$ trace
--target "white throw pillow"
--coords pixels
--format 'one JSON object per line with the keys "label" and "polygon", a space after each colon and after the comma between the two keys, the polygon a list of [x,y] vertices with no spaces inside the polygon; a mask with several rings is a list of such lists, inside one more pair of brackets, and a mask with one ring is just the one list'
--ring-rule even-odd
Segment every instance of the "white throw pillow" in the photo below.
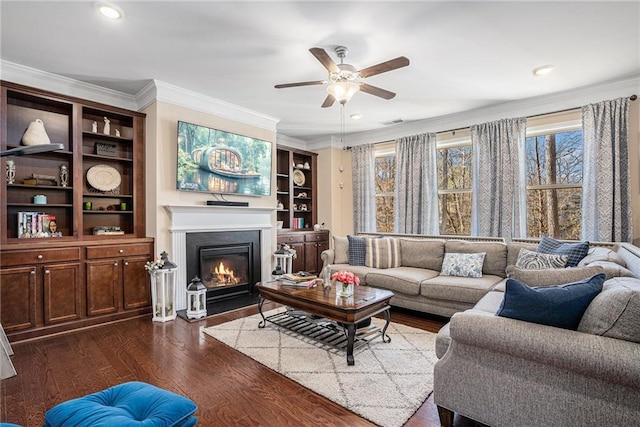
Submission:
{"label": "white throw pillow", "polygon": [[448,276],[471,277],[475,278],[482,277],[482,269],[486,253],[445,253],[440,275]]}
{"label": "white throw pillow", "polygon": [[545,254],[531,251],[524,248],[521,248],[516,263],[516,267],[526,269],[536,269],[559,268],[564,268],[567,262],[568,256],[564,255]]}

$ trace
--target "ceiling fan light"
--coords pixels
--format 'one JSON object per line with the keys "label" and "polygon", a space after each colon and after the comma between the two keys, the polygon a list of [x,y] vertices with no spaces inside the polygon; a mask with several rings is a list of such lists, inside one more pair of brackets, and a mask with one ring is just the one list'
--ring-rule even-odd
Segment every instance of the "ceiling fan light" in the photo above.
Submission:
{"label": "ceiling fan light", "polygon": [[352,82],[344,81],[331,83],[327,88],[327,92],[333,96],[335,100],[342,104],[346,103],[352,98],[355,93],[359,91],[360,85],[356,83]]}

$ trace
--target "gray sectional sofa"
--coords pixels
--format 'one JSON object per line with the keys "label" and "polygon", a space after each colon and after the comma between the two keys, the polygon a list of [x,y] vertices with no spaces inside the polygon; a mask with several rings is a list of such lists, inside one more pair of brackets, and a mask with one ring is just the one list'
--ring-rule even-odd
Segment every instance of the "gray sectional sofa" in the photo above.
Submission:
{"label": "gray sectional sofa", "polygon": [[[451,426],[454,412],[491,426],[636,426],[640,417],[640,248],[627,244],[600,243],[592,246],[577,268],[538,270],[522,270],[514,267],[521,248],[536,250],[537,240],[524,240],[505,243],[499,239],[468,239],[464,241],[451,238],[399,235],[388,235],[400,239],[400,266],[383,269],[350,265],[347,238],[334,237],[334,247],[321,255],[325,265],[330,264],[332,271],[343,269],[354,271],[364,284],[393,291],[392,305],[449,317],[450,321],[440,330],[436,339],[436,353],[439,359],[434,368],[434,398],[443,426]],[[603,290],[589,305],[577,330],[563,329],[495,315],[503,301],[507,275],[533,286],[562,284],[600,273],[607,273]],[[475,278],[439,275],[446,252],[486,252],[481,277]]]}

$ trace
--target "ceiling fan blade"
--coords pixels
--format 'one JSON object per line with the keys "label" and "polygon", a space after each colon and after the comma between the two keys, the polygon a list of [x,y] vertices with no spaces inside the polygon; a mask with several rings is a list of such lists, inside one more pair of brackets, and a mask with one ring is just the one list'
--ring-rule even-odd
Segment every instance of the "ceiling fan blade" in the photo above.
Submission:
{"label": "ceiling fan blade", "polygon": [[330,72],[336,73],[340,71],[337,65],[331,58],[324,49],[316,47],[308,49],[322,64],[326,69]]}
{"label": "ceiling fan blade", "polygon": [[325,99],[321,107],[323,108],[327,108],[332,106],[335,101],[335,99],[330,93]]}
{"label": "ceiling fan blade", "polygon": [[364,83],[360,83],[360,90],[362,91],[388,100],[393,98],[397,95],[394,93],[371,85]]}
{"label": "ceiling fan blade", "polygon": [[306,81],[308,82],[303,82],[284,84],[280,84],[273,86],[276,88],[285,88],[301,86],[315,85],[319,85],[324,84],[324,81]]}
{"label": "ceiling fan blade", "polygon": [[365,78],[400,68],[408,66],[410,62],[408,58],[402,56],[370,67],[369,67],[359,71],[360,77]]}

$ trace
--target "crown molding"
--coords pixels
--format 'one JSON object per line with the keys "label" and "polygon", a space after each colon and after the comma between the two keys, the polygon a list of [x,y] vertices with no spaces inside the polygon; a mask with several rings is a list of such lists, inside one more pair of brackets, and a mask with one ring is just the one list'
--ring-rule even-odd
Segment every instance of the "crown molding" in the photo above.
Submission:
{"label": "crown molding", "polygon": [[126,109],[138,111],[138,105],[134,96],[85,82],[40,70],[4,60],[0,60],[0,78],[3,80],[69,96],[90,100]]}
{"label": "crown molding", "polygon": [[136,94],[136,99],[140,109],[148,107],[152,102],[157,101],[166,102],[175,105],[214,115],[223,118],[258,127],[259,128],[276,132],[276,126],[280,119],[232,104],[157,80],[153,80]]}
{"label": "crown molding", "polygon": [[[588,104],[616,98],[630,96],[634,94],[640,96],[640,75],[621,79],[550,94],[502,103],[458,113],[421,120],[407,122],[375,130],[345,134],[345,146],[361,145],[366,143],[391,141],[404,136],[428,132],[440,132],[467,127],[474,125],[511,117],[527,117],[581,107]],[[335,142],[340,138],[327,136],[306,142],[309,149],[316,150],[329,147],[336,147]]]}

